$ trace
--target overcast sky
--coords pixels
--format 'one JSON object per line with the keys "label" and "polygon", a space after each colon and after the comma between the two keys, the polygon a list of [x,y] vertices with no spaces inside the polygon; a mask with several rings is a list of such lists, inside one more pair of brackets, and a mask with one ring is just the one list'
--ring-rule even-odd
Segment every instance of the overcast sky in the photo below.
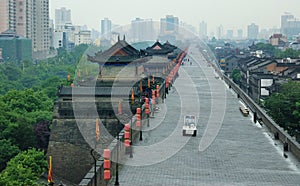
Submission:
{"label": "overcast sky", "polygon": [[55,19],[55,9],[65,7],[71,10],[71,15],[73,24],[80,25],[87,25],[89,29],[90,27],[100,31],[100,20],[107,16],[114,23],[123,26],[131,23],[129,22],[137,17],[146,19],[151,18],[155,21],[159,21],[163,17],[167,15],[173,15],[179,17],[179,20],[194,25],[198,30],[198,25],[202,20],[207,22],[209,32],[215,32],[217,26],[222,24],[225,29],[232,29],[236,30],[241,28],[245,30],[247,26],[252,23],[258,24],[260,28],[265,28],[280,27],[280,16],[285,12],[291,12],[295,17],[300,19],[300,0],[177,0],[94,0],[50,0],[50,18]]}

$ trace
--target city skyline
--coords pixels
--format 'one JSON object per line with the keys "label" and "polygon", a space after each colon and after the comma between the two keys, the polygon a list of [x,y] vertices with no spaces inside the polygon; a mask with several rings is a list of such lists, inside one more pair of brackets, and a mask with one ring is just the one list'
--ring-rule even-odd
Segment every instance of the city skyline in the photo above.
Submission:
{"label": "city skyline", "polygon": [[[150,19],[159,22],[159,20],[167,15],[173,15],[180,18],[178,20],[191,24],[198,29],[199,22],[204,21],[207,23],[208,33],[215,32],[218,26],[223,25],[224,29],[229,29],[236,30],[241,29],[246,30],[248,25],[254,23],[260,26],[260,28],[271,28],[275,27],[280,28],[280,17],[286,12],[292,13],[296,18],[300,18],[300,14],[297,9],[300,5],[300,1],[296,0],[289,0],[285,1],[281,0],[276,1],[272,0],[267,0],[262,2],[257,0],[246,0],[242,2],[238,2],[234,0],[228,0],[219,2],[211,1],[200,2],[189,0],[182,2],[176,2],[169,0],[162,1],[154,0],[150,2],[148,1],[138,1],[134,0],[126,1],[122,1],[117,3],[113,1],[93,0],[84,1],[80,0],[76,1],[66,0],[61,1],[57,0],[50,0],[50,18],[54,19],[55,10],[64,7],[72,10],[72,21],[78,25],[86,25],[91,29],[99,30],[99,21],[105,17],[108,17],[112,22],[121,26],[129,25],[131,20],[133,20],[138,17],[144,19]],[[89,14],[84,14],[85,12],[89,12]]]}

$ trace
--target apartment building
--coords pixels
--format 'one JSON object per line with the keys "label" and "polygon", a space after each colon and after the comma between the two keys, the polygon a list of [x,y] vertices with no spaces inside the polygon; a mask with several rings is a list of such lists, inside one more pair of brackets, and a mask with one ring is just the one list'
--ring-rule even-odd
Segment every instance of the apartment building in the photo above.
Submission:
{"label": "apartment building", "polygon": [[49,0],[0,0],[0,33],[10,30],[18,35],[28,38],[32,40],[32,49],[34,58],[46,58],[49,52],[50,45],[49,24]]}

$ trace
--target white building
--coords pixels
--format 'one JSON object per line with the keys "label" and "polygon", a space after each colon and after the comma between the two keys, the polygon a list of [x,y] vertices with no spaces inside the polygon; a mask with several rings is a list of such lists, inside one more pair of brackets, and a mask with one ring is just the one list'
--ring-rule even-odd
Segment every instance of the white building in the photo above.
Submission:
{"label": "white building", "polygon": [[65,42],[64,35],[65,33],[60,31],[55,31],[53,34],[53,47],[56,49],[64,47],[67,47],[65,46]]}
{"label": "white building", "polygon": [[112,24],[111,20],[107,19],[109,18],[103,18],[105,19],[101,20],[101,36],[103,39],[107,39],[110,40],[111,38]]}
{"label": "white building", "polygon": [[86,44],[90,44],[92,43],[91,36],[91,31],[87,30],[82,31],[84,30],[80,31],[79,32],[74,34],[75,44],[75,45]]}
{"label": "white building", "polygon": [[154,27],[152,19],[146,19],[136,18],[136,19],[131,21],[131,33],[130,31],[131,40],[136,42],[140,41],[151,40],[155,40],[155,34]]}

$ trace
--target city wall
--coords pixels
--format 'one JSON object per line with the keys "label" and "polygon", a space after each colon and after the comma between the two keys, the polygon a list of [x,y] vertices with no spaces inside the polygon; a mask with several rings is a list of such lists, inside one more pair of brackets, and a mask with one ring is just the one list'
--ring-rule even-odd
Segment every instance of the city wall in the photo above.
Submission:
{"label": "city wall", "polygon": [[256,116],[253,118],[257,118],[257,120],[261,122],[268,127],[270,131],[274,134],[274,139],[276,140],[280,140],[284,145],[284,151],[289,151],[296,156],[299,161],[300,159],[300,146],[298,142],[294,139],[276,123],[270,118],[262,108],[258,105],[237,85],[228,77],[224,75],[223,78],[224,80],[228,85],[230,87],[237,93],[238,97],[239,97],[244,101],[254,114]]}

